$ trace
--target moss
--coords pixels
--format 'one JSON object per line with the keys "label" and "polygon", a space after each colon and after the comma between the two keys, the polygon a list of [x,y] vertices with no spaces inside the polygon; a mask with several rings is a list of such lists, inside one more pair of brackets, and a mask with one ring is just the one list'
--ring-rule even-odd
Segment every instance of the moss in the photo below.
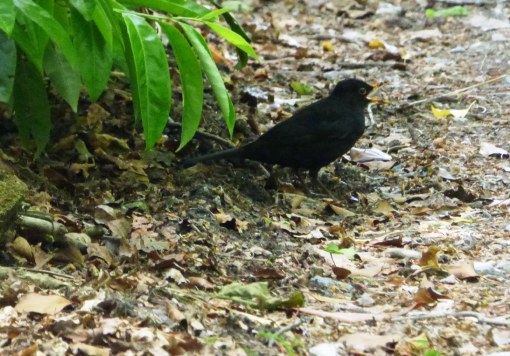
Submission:
{"label": "moss", "polygon": [[0,245],[5,244],[8,235],[7,232],[12,226],[15,220],[16,215],[21,203],[25,198],[28,192],[28,189],[25,183],[18,179],[10,169],[0,162]]}

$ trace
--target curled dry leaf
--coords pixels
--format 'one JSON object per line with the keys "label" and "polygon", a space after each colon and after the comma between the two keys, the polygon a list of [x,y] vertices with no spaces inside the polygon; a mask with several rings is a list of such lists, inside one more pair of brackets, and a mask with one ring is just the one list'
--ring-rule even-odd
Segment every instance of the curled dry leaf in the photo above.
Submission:
{"label": "curled dry leaf", "polygon": [[189,277],[188,278],[188,282],[185,286],[188,288],[196,288],[200,290],[204,290],[211,291],[215,289],[216,285],[213,284],[204,278],[200,277],[197,277],[191,276]]}
{"label": "curled dry leaf", "polygon": [[456,198],[463,202],[468,203],[475,201],[478,197],[476,195],[464,189],[462,185],[458,185],[457,189],[451,189],[444,191],[444,195],[449,198]]}
{"label": "curled dry leaf", "polygon": [[34,259],[32,248],[28,241],[25,238],[21,237],[17,237],[10,245],[10,249],[20,256],[24,257],[25,258],[30,261],[33,261]]}
{"label": "curled dry leaf", "polygon": [[456,119],[461,119],[465,118],[465,117],[476,102],[477,101],[473,101],[466,109],[440,109],[436,108],[433,104],[431,107],[432,112],[435,118],[440,119],[445,118],[451,116]]}
{"label": "curled dry leaf", "polygon": [[489,335],[488,335],[494,344],[500,347],[510,345],[510,330],[508,329],[494,329],[490,330]]}
{"label": "curled dry leaf", "polygon": [[332,269],[333,273],[334,273],[337,280],[342,280],[346,279],[350,274],[351,276],[351,271],[348,269],[340,267],[333,266]]}
{"label": "curled dry leaf", "polygon": [[379,246],[384,247],[388,246],[399,247],[403,247],[402,236],[397,236],[399,237],[388,239],[387,239],[380,241],[374,241],[369,244],[372,246]]}
{"label": "curled dry leaf", "polygon": [[393,157],[376,148],[364,149],[360,149],[353,147],[350,151],[349,155],[352,161],[359,163],[374,161],[391,161]]}
{"label": "curled dry leaf", "polygon": [[447,180],[455,181],[461,179],[458,177],[454,176],[450,173],[448,169],[441,167],[440,167],[437,172],[440,177]]}
{"label": "curled dry leaf", "polygon": [[438,300],[441,299],[449,299],[448,297],[430,287],[425,288],[421,287],[420,287],[416,293],[414,294],[413,298],[416,303],[420,305],[426,305],[434,303]]}
{"label": "curled dry leaf", "polygon": [[425,267],[430,267],[439,268],[439,264],[438,260],[437,255],[440,250],[440,248],[434,245],[433,245],[429,247],[427,251],[423,253],[421,259],[416,263],[420,266]]}
{"label": "curled dry leaf", "polygon": [[235,230],[241,233],[241,232],[245,231],[248,227],[248,223],[240,220],[222,212],[218,212],[220,213],[214,214],[214,215],[219,224],[224,227],[233,230]]}
{"label": "curled dry leaf", "polygon": [[475,271],[474,267],[473,262],[469,261],[470,262],[465,262],[447,267],[448,272],[458,278],[462,280],[464,280],[477,279],[479,276]]}
{"label": "curled dry leaf", "polygon": [[482,142],[480,145],[480,151],[479,149],[480,154],[487,157],[492,156],[500,158],[504,158],[508,159],[510,156],[509,152],[506,150],[498,147],[490,143],[486,142]]}

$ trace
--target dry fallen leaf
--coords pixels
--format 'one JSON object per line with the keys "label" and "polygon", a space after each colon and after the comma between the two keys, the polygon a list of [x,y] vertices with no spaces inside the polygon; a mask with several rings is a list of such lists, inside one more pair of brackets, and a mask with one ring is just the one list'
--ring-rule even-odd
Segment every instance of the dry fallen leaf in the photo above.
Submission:
{"label": "dry fallen leaf", "polygon": [[474,266],[472,261],[468,261],[470,262],[464,262],[454,265],[447,267],[448,272],[458,278],[462,280],[478,278],[479,276],[475,271]]}
{"label": "dry fallen leaf", "polygon": [[391,161],[392,157],[388,154],[376,148],[364,149],[360,149],[353,147],[349,153],[351,160],[355,162],[362,163],[373,161]]}
{"label": "dry fallen leaf", "polygon": [[71,348],[75,354],[80,354],[94,356],[109,356],[111,353],[111,349],[106,347],[100,347],[83,343],[75,343],[70,345]]}
{"label": "dry fallen leaf", "polygon": [[400,309],[400,311],[392,313],[366,313],[344,312],[330,312],[307,307],[301,308],[296,308],[299,312],[324,318],[329,318],[340,321],[348,323],[360,323],[369,321],[378,320],[378,321],[388,319],[399,316],[403,316],[413,310],[416,306],[414,305],[408,308],[404,308]]}
{"label": "dry fallen leaf", "polygon": [[29,261],[33,261],[34,258],[32,248],[28,241],[24,238],[19,236],[11,243],[10,248],[12,250],[17,254],[29,260]]}
{"label": "dry fallen leaf", "polygon": [[72,304],[72,302],[65,298],[57,295],[43,295],[35,293],[29,293],[22,298],[15,307],[15,310],[20,313],[26,313],[33,312],[41,314],[48,314],[53,315],[58,313],[62,310],[67,306]]}
{"label": "dry fallen leaf", "polygon": [[440,250],[440,248],[434,245],[433,245],[429,247],[427,251],[423,253],[421,259],[416,263],[420,266],[425,267],[430,267],[439,268],[439,264],[438,260],[437,255]]}
{"label": "dry fallen leaf", "polygon": [[337,280],[343,280],[347,278],[351,273],[352,272],[348,269],[340,267],[333,266],[332,269],[333,273],[334,273]]}
{"label": "dry fallen leaf", "polygon": [[487,157],[490,156],[494,156],[500,158],[509,158],[510,156],[509,152],[507,150],[497,147],[494,145],[490,143],[486,142],[482,142],[481,144],[480,142],[480,151],[479,149],[480,154]]}
{"label": "dry fallen leaf", "polygon": [[444,295],[430,287],[426,288],[420,287],[413,297],[414,301],[419,305],[426,305],[434,303],[438,300],[441,299],[448,299],[448,297]]}
{"label": "dry fallen leaf", "polygon": [[352,216],[356,216],[354,215],[356,214],[344,208],[337,206],[333,204],[329,204],[328,206],[336,215],[341,217],[344,218]]}
{"label": "dry fallen leaf", "polygon": [[404,335],[397,334],[389,333],[382,335],[363,333],[357,333],[347,334],[340,337],[339,342],[345,344],[349,351],[349,354],[372,354],[375,350],[379,350],[383,353],[386,353],[382,350],[387,350],[388,344],[395,343],[402,339]]}
{"label": "dry fallen leaf", "polygon": [[465,118],[465,117],[476,102],[477,101],[473,101],[466,109],[439,109],[437,108],[433,105],[431,105],[431,109],[433,114],[435,118],[440,119],[445,118],[449,116],[451,116],[456,119],[460,119]]}
{"label": "dry fallen leaf", "polygon": [[380,213],[389,218],[393,217],[393,213],[395,210],[391,204],[385,200],[379,200],[376,204],[374,208],[371,210],[375,213]]}

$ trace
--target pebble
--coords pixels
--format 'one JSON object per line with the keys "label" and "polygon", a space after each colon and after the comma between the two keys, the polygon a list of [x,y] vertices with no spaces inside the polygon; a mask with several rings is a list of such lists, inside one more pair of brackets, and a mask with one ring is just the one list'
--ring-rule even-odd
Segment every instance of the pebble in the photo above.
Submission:
{"label": "pebble", "polygon": [[336,356],[342,354],[344,354],[339,352],[340,351],[344,351],[343,348],[344,348],[342,344],[338,343],[325,343],[323,344],[319,344],[314,346],[309,349],[309,355],[314,356]]}

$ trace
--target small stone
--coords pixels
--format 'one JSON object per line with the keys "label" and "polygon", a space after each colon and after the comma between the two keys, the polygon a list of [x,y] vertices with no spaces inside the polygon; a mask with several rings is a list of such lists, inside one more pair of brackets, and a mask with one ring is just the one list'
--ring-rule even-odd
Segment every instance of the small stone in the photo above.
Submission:
{"label": "small stone", "polygon": [[368,294],[367,293],[363,293],[356,301],[356,302],[358,305],[366,307],[374,305],[375,303],[374,299]]}

